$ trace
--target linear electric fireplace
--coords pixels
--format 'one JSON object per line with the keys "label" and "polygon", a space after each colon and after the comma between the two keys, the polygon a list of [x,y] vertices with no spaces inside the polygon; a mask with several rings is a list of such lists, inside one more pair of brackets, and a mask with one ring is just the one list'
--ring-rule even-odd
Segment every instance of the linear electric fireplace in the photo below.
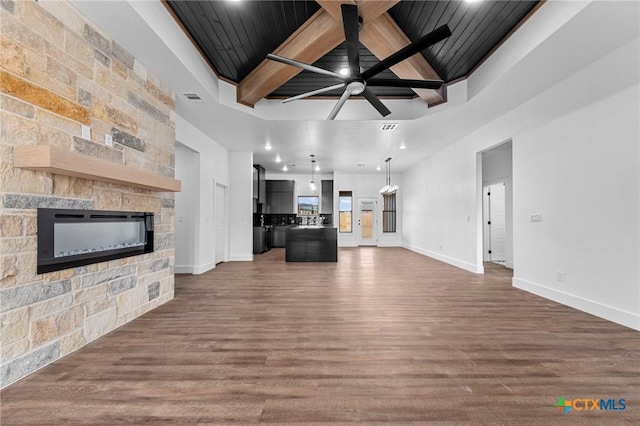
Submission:
{"label": "linear electric fireplace", "polygon": [[38,238],[38,254],[37,273],[40,274],[126,257],[154,252],[154,214],[145,212],[100,211],[86,210],[46,209],[40,208],[37,212]]}

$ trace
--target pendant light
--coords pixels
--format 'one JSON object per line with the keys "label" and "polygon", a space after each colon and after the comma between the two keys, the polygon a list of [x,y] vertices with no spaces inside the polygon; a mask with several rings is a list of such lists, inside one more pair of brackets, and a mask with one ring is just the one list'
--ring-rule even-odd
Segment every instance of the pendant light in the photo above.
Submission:
{"label": "pendant light", "polygon": [[385,181],[386,185],[380,189],[380,194],[384,195],[388,195],[395,194],[399,188],[397,185],[391,185],[391,176],[390,165],[391,157],[390,157],[385,160],[386,166],[386,179]]}
{"label": "pendant light", "polygon": [[317,186],[315,182],[315,155],[311,154],[313,155],[310,155],[311,159],[311,180],[309,184],[309,187],[312,193],[315,193],[317,189]]}

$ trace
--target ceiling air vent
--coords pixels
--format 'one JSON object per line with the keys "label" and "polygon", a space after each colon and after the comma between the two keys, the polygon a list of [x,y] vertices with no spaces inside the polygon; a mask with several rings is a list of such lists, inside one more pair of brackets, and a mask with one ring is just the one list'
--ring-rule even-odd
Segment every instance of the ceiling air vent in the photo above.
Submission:
{"label": "ceiling air vent", "polygon": [[190,100],[201,100],[201,98],[198,94],[189,92],[185,92],[187,93],[183,93],[184,96]]}
{"label": "ceiling air vent", "polygon": [[398,125],[397,123],[385,123],[381,126],[380,130],[387,131],[391,131],[396,129]]}

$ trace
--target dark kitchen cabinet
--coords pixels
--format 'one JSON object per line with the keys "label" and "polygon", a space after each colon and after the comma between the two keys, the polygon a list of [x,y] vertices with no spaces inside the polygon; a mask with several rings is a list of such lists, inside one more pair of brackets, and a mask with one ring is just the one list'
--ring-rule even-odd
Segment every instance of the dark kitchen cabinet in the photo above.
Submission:
{"label": "dark kitchen cabinet", "polygon": [[254,167],[252,171],[252,193],[253,199],[258,199],[258,195],[259,190],[258,186],[258,170]]}
{"label": "dark kitchen cabinet", "polygon": [[333,214],[333,180],[321,180],[321,207],[320,214]]}
{"label": "dark kitchen cabinet", "polygon": [[258,254],[263,253],[266,249],[266,233],[264,227],[253,227],[253,254]]}
{"label": "dark kitchen cabinet", "polygon": [[262,226],[258,227],[253,227],[253,254],[258,254],[263,253],[270,250],[272,246],[272,227]]}
{"label": "dark kitchen cabinet", "polygon": [[261,165],[253,164],[254,172],[254,183],[253,181],[254,188],[253,192],[255,200],[257,198],[257,203],[266,204],[267,200],[266,175],[265,170]]}
{"label": "dark kitchen cabinet", "polygon": [[277,248],[284,248],[286,243],[286,231],[292,226],[286,225],[276,225],[273,229],[272,247]]}
{"label": "dark kitchen cabinet", "polygon": [[289,180],[268,180],[266,183],[267,213],[272,214],[295,214],[294,198],[295,186],[295,181]]}

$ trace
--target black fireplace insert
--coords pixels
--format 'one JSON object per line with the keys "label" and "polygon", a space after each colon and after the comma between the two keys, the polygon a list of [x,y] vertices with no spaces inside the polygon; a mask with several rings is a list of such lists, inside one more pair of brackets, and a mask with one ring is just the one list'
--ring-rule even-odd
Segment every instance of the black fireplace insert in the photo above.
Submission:
{"label": "black fireplace insert", "polygon": [[154,251],[154,213],[144,212],[105,211],[85,210],[51,209],[39,208],[37,212],[38,240],[38,249],[37,272],[39,274],[152,252]]}

